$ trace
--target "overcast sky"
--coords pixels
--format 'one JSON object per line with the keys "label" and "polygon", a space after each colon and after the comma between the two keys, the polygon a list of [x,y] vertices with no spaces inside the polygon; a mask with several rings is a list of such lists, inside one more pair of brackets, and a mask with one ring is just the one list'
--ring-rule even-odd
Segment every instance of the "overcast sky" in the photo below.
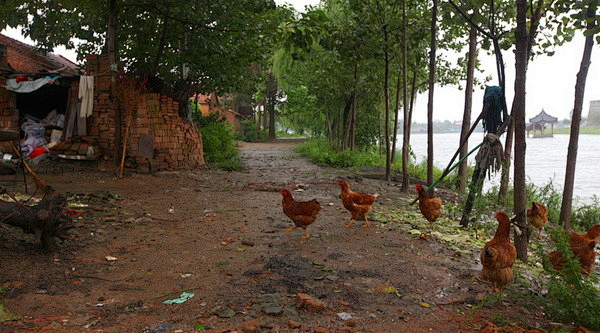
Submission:
{"label": "overcast sky", "polygon": [[[573,109],[575,80],[580,64],[584,39],[580,34],[572,42],[557,49],[555,55],[551,57],[542,56],[535,59],[530,63],[527,76],[527,107],[526,116],[527,120],[537,114],[543,109],[548,113],[561,119],[570,118],[570,113]],[[436,86],[434,92],[434,119],[455,121],[462,119],[465,92],[452,87],[442,87]],[[593,50],[591,63],[586,84],[586,92],[583,107],[583,116],[586,117],[589,110],[590,100],[600,100],[600,46],[595,45]],[[512,51],[503,52],[505,62],[507,101],[509,108],[512,101],[514,86],[514,55]],[[480,55],[480,60],[485,71],[482,77],[490,75],[494,78],[489,84],[497,85],[495,61],[494,56]],[[413,120],[417,122],[426,122],[427,94],[422,94],[417,98]],[[306,5],[317,5],[319,0],[275,0],[279,4],[288,3],[293,5],[296,10],[303,11]],[[481,112],[483,89],[476,88],[474,94],[473,113],[475,117]],[[9,29],[1,32],[11,37],[32,44],[31,40],[24,40],[18,29]],[[53,53],[61,54],[74,62],[76,58],[74,52],[60,48],[56,48]]]}

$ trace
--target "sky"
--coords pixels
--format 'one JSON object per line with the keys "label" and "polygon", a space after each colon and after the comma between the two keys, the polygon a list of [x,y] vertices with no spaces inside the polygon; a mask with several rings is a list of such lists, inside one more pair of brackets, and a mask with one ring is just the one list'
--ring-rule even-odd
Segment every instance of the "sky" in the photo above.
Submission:
{"label": "sky", "polygon": [[[526,120],[535,116],[543,109],[549,114],[556,117],[560,120],[569,118],[574,105],[574,91],[576,76],[580,65],[584,39],[580,34],[572,42],[556,49],[553,57],[541,56],[534,59],[529,65],[527,76]],[[435,86],[434,91],[434,120],[461,121],[464,105],[464,90],[459,90],[454,87],[445,87]],[[595,44],[587,79],[582,113],[585,118],[588,113],[591,100],[600,100],[600,46]],[[514,87],[514,55],[512,51],[505,51],[503,55],[505,62],[507,105],[511,106]],[[497,85],[495,56],[480,54],[480,59],[484,72],[480,77],[491,76],[494,78],[488,85]],[[413,121],[423,123],[427,121],[427,93],[417,96],[413,118]],[[318,5],[319,0],[275,0],[277,4],[287,3],[293,5],[296,10],[304,11],[306,5]],[[473,119],[481,112],[483,93],[483,88],[476,87],[473,97]],[[11,37],[32,44],[33,42],[22,37],[18,29],[8,29],[1,32]],[[54,53],[62,55],[75,62],[76,58],[74,51],[60,47],[55,49]]]}

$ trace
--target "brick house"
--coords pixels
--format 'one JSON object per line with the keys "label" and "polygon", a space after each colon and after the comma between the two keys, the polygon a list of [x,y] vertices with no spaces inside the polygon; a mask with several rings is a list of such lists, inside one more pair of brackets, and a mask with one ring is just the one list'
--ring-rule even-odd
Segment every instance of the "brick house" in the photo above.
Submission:
{"label": "brick house", "polygon": [[189,99],[195,103],[196,103],[199,112],[204,116],[217,113],[223,116],[226,122],[230,124],[234,130],[240,133],[243,133],[243,127],[241,122],[242,120],[251,118],[253,113],[252,107],[239,104],[232,105],[234,99],[230,94],[223,97],[219,97],[214,93],[208,94],[210,95],[198,94],[193,96]]}
{"label": "brick house", "polygon": [[[125,114],[112,96],[111,82],[114,82],[107,57],[102,55],[88,55],[84,72],[66,58],[48,53],[43,55],[33,47],[0,34],[0,128],[11,131],[19,131],[23,140],[22,124],[31,119],[43,119],[54,110],[64,119],[60,143],[50,149],[50,153],[62,158],[73,159],[100,158],[117,163],[120,159],[126,130]],[[195,125],[178,115],[178,103],[167,96],[156,93],[143,93],[133,109],[135,113],[131,119],[126,147],[126,166],[141,172],[180,169],[191,169],[204,166],[201,135]],[[32,92],[19,92],[11,90],[10,86],[24,84],[16,81],[37,79],[45,75],[54,77],[59,84],[45,85]],[[81,82],[89,82],[89,104],[79,97]]]}

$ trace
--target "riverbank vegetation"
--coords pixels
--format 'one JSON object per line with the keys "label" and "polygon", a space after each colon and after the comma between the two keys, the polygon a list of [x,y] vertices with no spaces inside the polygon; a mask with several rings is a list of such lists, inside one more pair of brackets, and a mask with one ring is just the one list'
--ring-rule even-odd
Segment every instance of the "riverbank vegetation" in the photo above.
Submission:
{"label": "riverbank vegetation", "polygon": [[[585,134],[600,135],[600,126],[587,126],[585,127],[581,127],[579,133],[581,134]],[[554,129],[554,134],[570,134],[571,131],[570,128],[558,128]]]}

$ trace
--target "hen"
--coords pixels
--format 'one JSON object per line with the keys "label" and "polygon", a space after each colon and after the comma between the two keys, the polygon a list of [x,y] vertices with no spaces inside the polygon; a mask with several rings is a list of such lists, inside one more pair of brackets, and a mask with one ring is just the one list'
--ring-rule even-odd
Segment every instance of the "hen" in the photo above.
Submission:
{"label": "hen", "polygon": [[[570,236],[570,243],[569,250],[571,250],[576,258],[578,258],[581,268],[583,274],[588,275],[592,274],[595,262],[595,255],[596,257],[595,248],[596,244],[600,235],[600,224],[596,224],[590,228],[586,234],[582,234],[571,232],[569,232]],[[550,260],[554,268],[560,271],[564,263],[564,260],[561,253],[557,251],[550,252]]]}
{"label": "hen", "polygon": [[541,204],[536,202],[532,202],[532,207],[527,209],[527,221],[538,229],[538,239],[541,239],[541,233],[545,225],[548,221],[547,212],[548,211],[547,207]]}
{"label": "hen", "polygon": [[321,211],[322,208],[317,200],[313,199],[309,201],[295,201],[291,193],[286,189],[281,189],[280,192],[283,197],[282,202],[283,212],[294,222],[295,226],[284,230],[284,232],[290,232],[299,227],[304,229],[305,235],[301,238],[306,239],[311,238],[307,231],[308,226],[315,222],[317,214]]}
{"label": "hen", "polygon": [[510,240],[510,230],[511,220],[504,212],[500,211],[495,217],[499,223],[495,234],[492,240],[488,241],[485,245],[480,255],[480,259],[483,267],[481,273],[481,279],[492,283],[493,291],[501,292],[512,279],[513,275],[513,265],[516,259],[516,249]]}
{"label": "hen", "polygon": [[415,185],[416,189],[418,193],[418,197],[411,203],[413,204],[417,201],[419,201],[419,208],[422,214],[430,223],[432,228],[434,222],[441,216],[442,212],[443,205],[441,199],[437,197],[433,198],[429,198],[427,192],[420,183]]}
{"label": "hen", "polygon": [[342,226],[349,227],[354,223],[356,219],[364,219],[365,223],[363,226],[367,227],[371,225],[367,218],[367,214],[372,208],[373,203],[377,200],[378,194],[355,193],[351,190],[349,184],[345,181],[340,179],[337,183],[341,188],[341,194],[342,202],[345,208],[350,211],[352,216],[349,222]]}

